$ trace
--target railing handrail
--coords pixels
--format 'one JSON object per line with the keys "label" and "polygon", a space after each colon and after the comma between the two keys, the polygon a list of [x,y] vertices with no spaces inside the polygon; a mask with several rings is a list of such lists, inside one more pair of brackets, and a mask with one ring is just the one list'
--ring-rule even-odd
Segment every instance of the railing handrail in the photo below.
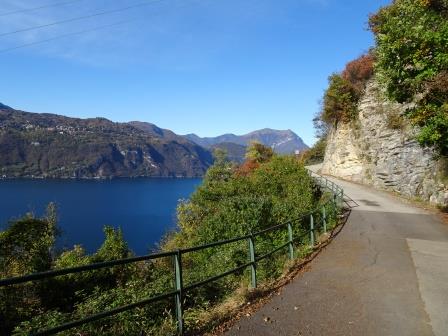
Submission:
{"label": "railing handrail", "polygon": [[[335,183],[320,175],[308,170],[310,176],[321,182],[325,180],[325,185],[320,185],[333,193],[333,199],[328,201],[316,208],[300,217],[253,233],[242,236],[177,250],[127,258],[89,264],[81,266],[35,273],[22,276],[0,279],[0,288],[7,286],[14,285],[60,276],[128,264],[141,261],[145,261],[174,256],[177,261],[177,266],[181,268],[175,274],[176,281],[181,286],[173,291],[164,293],[130,304],[99,313],[91,315],[79,320],[66,323],[59,326],[35,333],[34,335],[50,335],[110,316],[147,304],[165,299],[172,296],[181,297],[183,291],[187,291],[201,286],[242,270],[250,266],[254,266],[257,262],[291,245],[298,239],[310,234],[314,246],[314,233],[318,228],[319,224],[323,224],[326,231],[325,218],[321,219],[321,223],[313,223],[313,216],[330,203],[334,203],[338,196],[343,197],[343,189]],[[251,240],[252,244],[254,238],[263,234],[288,226],[288,231],[291,230],[291,225],[296,222],[302,220],[307,217],[311,218],[311,229],[305,232],[298,237],[293,238],[291,233],[287,242],[277,247],[273,250],[261,256],[255,257],[254,254],[251,261],[245,264],[223,273],[183,287],[181,272],[182,267],[180,259],[181,255],[210,248],[229,244],[245,240]],[[182,311],[181,304],[181,300],[178,301],[176,309]],[[253,279],[257,278],[253,267]],[[256,281],[253,280],[253,286],[256,287]],[[294,252],[290,252],[292,258]]]}

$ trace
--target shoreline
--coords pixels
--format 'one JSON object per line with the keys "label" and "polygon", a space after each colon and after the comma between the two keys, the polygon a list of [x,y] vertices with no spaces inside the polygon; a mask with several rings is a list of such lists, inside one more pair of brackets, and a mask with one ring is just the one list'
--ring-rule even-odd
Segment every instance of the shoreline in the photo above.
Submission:
{"label": "shoreline", "polygon": [[57,180],[66,181],[103,181],[123,179],[203,179],[204,175],[200,176],[122,176],[100,177],[34,177],[30,176],[20,177],[0,177],[0,181],[36,180],[49,180],[53,181]]}

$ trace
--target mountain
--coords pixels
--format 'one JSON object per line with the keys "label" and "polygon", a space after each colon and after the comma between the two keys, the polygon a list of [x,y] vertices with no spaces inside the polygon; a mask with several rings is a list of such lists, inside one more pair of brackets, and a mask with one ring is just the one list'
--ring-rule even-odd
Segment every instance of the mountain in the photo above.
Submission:
{"label": "mountain", "polygon": [[246,146],[235,144],[237,143],[227,142],[223,142],[211,146],[210,149],[212,152],[216,149],[222,149],[226,151],[228,160],[233,161],[231,162],[241,163],[244,161],[246,152]]}
{"label": "mountain", "polygon": [[1,103],[0,104],[0,110],[12,110],[12,108],[8,106]]}
{"label": "mountain", "polygon": [[185,138],[206,148],[210,148],[215,145],[222,143],[232,143],[244,146],[246,146],[252,141],[257,141],[266,146],[273,148],[275,152],[283,154],[289,154],[294,153],[295,150],[301,150],[308,149],[308,147],[299,136],[290,130],[275,130],[266,128],[261,130],[255,131],[248,134],[239,136],[232,134],[226,134],[216,137],[208,137],[202,138],[194,134],[185,135]]}
{"label": "mountain", "polygon": [[184,137],[180,136],[169,130],[160,128],[157,126],[153,124],[147,122],[133,121],[132,121],[128,123],[128,124],[148,134],[153,136],[171,140],[175,140],[179,142],[185,142],[186,139]]}
{"label": "mountain", "polygon": [[80,119],[51,114],[30,113],[9,108],[2,104],[0,108],[0,177],[42,177],[65,178],[96,178],[149,176],[160,177],[192,177],[203,176],[208,167],[212,164],[213,158],[209,151],[194,143],[167,130],[163,130],[154,125],[145,123],[116,123],[103,118]]}

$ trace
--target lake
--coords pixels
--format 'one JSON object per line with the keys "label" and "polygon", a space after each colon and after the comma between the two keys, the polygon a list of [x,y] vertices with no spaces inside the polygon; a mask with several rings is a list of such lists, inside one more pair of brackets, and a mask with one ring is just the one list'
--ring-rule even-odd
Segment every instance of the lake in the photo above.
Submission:
{"label": "lake", "polygon": [[176,207],[180,199],[188,198],[200,183],[202,179],[165,179],[142,178],[138,179],[88,180],[0,180],[0,228],[4,229],[11,218],[16,218],[28,212],[32,212],[38,216],[43,215],[49,202],[55,202],[58,209],[59,226],[62,230],[62,234],[59,238],[57,244],[58,248],[71,247],[75,244],[80,244],[89,252],[93,252],[100,246],[104,239],[104,235],[102,229],[104,225],[122,228],[124,236],[130,247],[136,254],[144,254],[157,243],[166,232],[176,227]]}

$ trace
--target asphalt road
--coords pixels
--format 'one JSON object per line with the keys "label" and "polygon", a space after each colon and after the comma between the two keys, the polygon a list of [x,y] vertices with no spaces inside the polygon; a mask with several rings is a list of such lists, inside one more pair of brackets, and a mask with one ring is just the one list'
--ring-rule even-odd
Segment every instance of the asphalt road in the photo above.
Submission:
{"label": "asphalt road", "polygon": [[344,228],[335,239],[311,264],[311,270],[299,276],[268,303],[253,315],[239,321],[226,335],[284,336],[295,335],[335,335],[348,336],[353,335],[448,336],[448,226],[433,214],[407,204],[388,194],[344,181],[334,180],[344,188],[346,194],[358,203],[360,207],[354,208]]}

